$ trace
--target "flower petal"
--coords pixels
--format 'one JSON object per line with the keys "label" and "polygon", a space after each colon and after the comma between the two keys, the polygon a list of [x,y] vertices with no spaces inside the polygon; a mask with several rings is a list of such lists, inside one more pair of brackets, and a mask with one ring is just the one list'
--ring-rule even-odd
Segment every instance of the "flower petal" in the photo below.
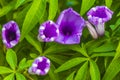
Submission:
{"label": "flower petal", "polygon": [[6,46],[7,48],[11,48],[15,46],[18,42],[20,38],[20,31],[18,26],[16,22],[15,21],[11,21],[3,25],[2,32],[2,36],[3,42]]}
{"label": "flower petal", "polygon": [[39,29],[39,33],[38,38],[40,41],[51,42],[55,40],[59,33],[59,31],[57,25],[52,21],[47,21],[45,22],[41,25]]}
{"label": "flower petal", "polygon": [[29,73],[32,74],[42,75],[46,75],[48,72],[50,68],[50,60],[47,58],[43,56],[36,58],[32,64],[32,65],[28,70]]}
{"label": "flower petal", "polygon": [[76,44],[80,43],[80,38],[82,34],[82,31],[84,27],[85,22],[83,18],[76,12],[71,8],[67,8],[69,9],[64,10],[60,15],[56,23],[58,25],[59,29],[59,35],[57,39],[56,38],[56,42],[64,44]]}
{"label": "flower petal", "polygon": [[112,17],[113,13],[112,11],[105,6],[97,6],[95,7],[94,7],[88,11],[87,15],[88,17],[89,22],[91,22],[95,27],[98,34],[99,36],[100,34],[100,36],[104,34],[105,31],[104,26],[105,22],[109,21]]}
{"label": "flower petal", "polygon": [[112,17],[113,12],[105,6],[97,6],[92,8],[88,11],[87,16],[88,16],[88,20],[94,25],[98,25],[100,23],[104,23],[111,19]]}

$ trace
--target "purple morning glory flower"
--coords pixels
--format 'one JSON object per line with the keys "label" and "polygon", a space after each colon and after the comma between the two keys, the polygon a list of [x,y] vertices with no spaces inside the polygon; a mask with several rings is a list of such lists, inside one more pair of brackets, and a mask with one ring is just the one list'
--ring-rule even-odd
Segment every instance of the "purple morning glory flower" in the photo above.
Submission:
{"label": "purple morning glory flower", "polygon": [[94,7],[88,11],[87,16],[88,16],[88,20],[94,25],[98,34],[99,35],[103,35],[104,33],[104,23],[111,19],[112,17],[113,12],[105,6],[98,6]]}
{"label": "purple morning glory flower", "polygon": [[50,60],[47,58],[43,56],[36,58],[32,64],[33,65],[29,68],[28,72],[31,74],[44,75],[46,75],[48,72],[50,68]]}
{"label": "purple morning glory flower", "polygon": [[58,25],[59,31],[59,35],[57,39],[56,38],[56,42],[64,44],[76,44],[80,43],[80,38],[82,34],[82,31],[84,27],[85,22],[83,18],[76,12],[71,8],[69,8],[63,11],[62,12],[59,17],[56,23]]}
{"label": "purple morning glory flower", "polygon": [[2,39],[4,40],[2,40],[5,45],[7,48],[11,48],[15,46],[18,42],[20,38],[20,31],[18,26],[16,22],[15,21],[11,21],[3,25],[2,32]]}
{"label": "purple morning glory flower", "polygon": [[52,21],[48,21],[44,22],[44,23],[40,25],[38,39],[41,41],[50,42],[54,41],[57,37],[59,33],[58,26]]}

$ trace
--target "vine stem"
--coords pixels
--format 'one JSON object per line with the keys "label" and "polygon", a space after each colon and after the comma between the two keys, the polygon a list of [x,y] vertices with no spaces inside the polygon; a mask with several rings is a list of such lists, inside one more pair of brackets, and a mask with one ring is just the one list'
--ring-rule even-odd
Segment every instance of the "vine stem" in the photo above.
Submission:
{"label": "vine stem", "polygon": [[27,72],[26,70],[25,72],[22,73],[29,79],[31,80],[35,80],[31,77],[30,76]]}

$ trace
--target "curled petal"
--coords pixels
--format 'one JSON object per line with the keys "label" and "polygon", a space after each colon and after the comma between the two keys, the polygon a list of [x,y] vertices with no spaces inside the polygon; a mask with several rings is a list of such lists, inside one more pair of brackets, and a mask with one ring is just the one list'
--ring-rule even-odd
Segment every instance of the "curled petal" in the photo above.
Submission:
{"label": "curled petal", "polygon": [[80,42],[80,38],[82,34],[82,31],[84,27],[85,23],[84,19],[76,12],[71,8],[69,8],[63,11],[62,12],[59,17],[56,23],[58,25],[59,31],[59,35],[57,39],[56,38],[56,42],[64,44],[79,44]]}
{"label": "curled petal", "polygon": [[96,30],[99,35],[104,35],[105,30],[104,25],[104,23],[100,23],[102,24],[98,24],[96,27]]}
{"label": "curled petal", "polygon": [[59,31],[57,25],[52,21],[47,21],[45,22],[41,25],[40,26],[39,30],[38,39],[41,41],[50,42],[54,41],[57,37],[59,33]]}
{"label": "curled petal", "polygon": [[15,46],[18,42],[20,38],[20,31],[18,26],[16,22],[15,21],[11,21],[3,25],[2,32],[2,36],[3,42],[7,48],[11,48]]}
{"label": "curled petal", "polygon": [[50,60],[47,58],[43,56],[36,58],[32,64],[32,65],[28,70],[29,73],[32,74],[42,75],[46,75],[48,72],[50,68]]}
{"label": "curled petal", "polygon": [[98,37],[97,33],[93,26],[87,21],[86,20],[86,25],[91,35],[94,39],[97,39]]}

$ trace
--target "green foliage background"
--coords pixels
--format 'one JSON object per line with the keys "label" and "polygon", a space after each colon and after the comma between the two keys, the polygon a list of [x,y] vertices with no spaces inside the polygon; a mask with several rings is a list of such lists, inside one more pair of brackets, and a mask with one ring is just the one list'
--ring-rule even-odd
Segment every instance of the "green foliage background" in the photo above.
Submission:
{"label": "green foliage background", "polygon": [[[120,80],[120,26],[120,0],[0,0],[0,32],[2,28],[2,25],[6,23],[11,20],[15,20],[18,24],[20,28],[21,32],[21,38],[19,44],[17,44],[14,48],[10,49],[6,49],[2,42],[2,39],[0,35],[0,80]],[[104,5],[111,9],[114,13],[112,19],[108,22],[105,25],[105,35],[96,40],[93,40],[88,31],[87,28],[84,29],[80,44],[74,45],[62,45],[54,42],[50,43],[40,42],[37,40],[38,30],[40,24],[47,20],[51,20],[56,21],[56,20],[59,15],[61,11],[69,7],[71,7],[87,20],[87,18],[86,14],[89,9],[95,6],[101,6],[99,5]],[[51,67],[49,73],[45,76],[30,75],[27,71],[34,59],[39,56],[44,56],[48,57],[51,61]],[[1,31],[0,34],[1,36]]]}

